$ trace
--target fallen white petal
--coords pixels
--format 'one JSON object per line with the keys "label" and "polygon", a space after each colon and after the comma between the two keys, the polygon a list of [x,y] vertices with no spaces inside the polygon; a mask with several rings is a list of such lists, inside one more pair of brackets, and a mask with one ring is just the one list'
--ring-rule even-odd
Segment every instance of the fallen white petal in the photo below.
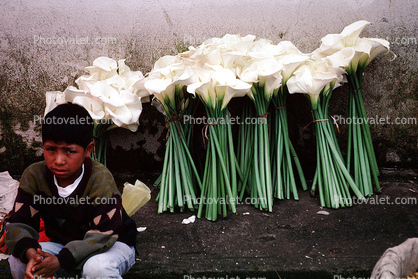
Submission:
{"label": "fallen white petal", "polygon": [[329,215],[330,213],[326,211],[318,211],[317,214],[322,215]]}
{"label": "fallen white petal", "polygon": [[196,219],[196,217],[197,216],[193,215],[192,216],[186,219],[183,219],[182,224],[187,224],[194,223]]}
{"label": "fallen white petal", "polygon": [[146,230],[148,228],[144,227],[138,227],[137,230],[138,232],[142,232]]}

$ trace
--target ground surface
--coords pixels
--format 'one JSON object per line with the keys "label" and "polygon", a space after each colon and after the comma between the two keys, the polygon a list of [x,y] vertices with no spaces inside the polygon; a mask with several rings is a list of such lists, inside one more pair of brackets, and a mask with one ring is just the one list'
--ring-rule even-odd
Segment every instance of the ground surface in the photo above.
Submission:
{"label": "ground surface", "polygon": [[[308,192],[301,192],[299,201],[290,200],[276,201],[272,213],[260,211],[251,205],[242,204],[238,206],[236,214],[230,213],[228,217],[214,222],[202,218],[189,225],[182,225],[182,220],[196,214],[192,211],[157,214],[157,204],[154,200],[159,189],[152,187],[152,199],[134,215],[138,227],[146,227],[146,231],[139,233],[137,263],[124,278],[172,278],[195,279],[222,278],[226,279],[247,278],[307,278],[336,279],[369,277],[375,264],[386,249],[398,245],[410,237],[418,237],[418,187],[417,172],[410,170],[397,170],[387,169],[382,171],[381,179],[382,193],[369,198],[367,204],[357,204],[352,207],[334,210],[320,208],[318,198],[310,196]],[[10,278],[6,261],[0,261],[0,278]],[[317,211],[327,211],[330,215],[320,215]]]}

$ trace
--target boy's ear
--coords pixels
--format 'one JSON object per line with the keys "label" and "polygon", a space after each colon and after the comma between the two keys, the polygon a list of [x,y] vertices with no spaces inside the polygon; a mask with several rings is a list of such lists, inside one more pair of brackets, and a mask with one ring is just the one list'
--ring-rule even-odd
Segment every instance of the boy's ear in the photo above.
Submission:
{"label": "boy's ear", "polygon": [[93,151],[95,144],[93,141],[91,142],[87,145],[87,146],[85,150],[85,157],[90,157],[90,156]]}

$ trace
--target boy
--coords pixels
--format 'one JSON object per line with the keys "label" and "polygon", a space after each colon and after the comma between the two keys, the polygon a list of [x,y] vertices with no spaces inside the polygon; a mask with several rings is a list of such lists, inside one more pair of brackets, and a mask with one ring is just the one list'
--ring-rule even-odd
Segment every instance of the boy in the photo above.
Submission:
{"label": "boy", "polygon": [[[45,116],[42,126],[42,136],[45,161],[35,163],[28,167],[23,174],[13,210],[6,226],[6,244],[10,251],[9,264],[14,278],[37,278],[53,276],[76,276],[81,272],[83,278],[119,278],[129,270],[135,261],[136,224],[125,212],[121,204],[121,196],[116,186],[112,175],[105,166],[89,158],[94,146],[92,139],[93,121],[86,109],[76,104],[66,103],[56,107]],[[44,221],[46,234],[52,241],[38,243],[38,230],[41,217]]]}

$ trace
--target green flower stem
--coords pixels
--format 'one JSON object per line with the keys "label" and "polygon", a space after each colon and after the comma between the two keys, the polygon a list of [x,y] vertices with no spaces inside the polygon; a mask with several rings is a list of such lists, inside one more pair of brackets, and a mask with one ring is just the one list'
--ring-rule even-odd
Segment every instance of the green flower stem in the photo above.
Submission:
{"label": "green flower stem", "polygon": [[380,189],[380,185],[378,179],[379,171],[375,154],[369,126],[363,100],[361,87],[362,81],[361,71],[355,72],[351,69],[348,69],[348,78],[350,86],[349,107],[349,116],[352,121],[349,126],[348,135],[347,157],[346,164],[349,171],[353,165],[353,171],[354,179],[364,196],[369,196],[373,194],[373,187],[372,183],[374,182],[376,189]]}
{"label": "green flower stem", "polygon": [[275,197],[281,199],[285,198],[289,199],[292,194],[295,200],[299,200],[296,184],[292,162],[295,164],[303,190],[307,190],[307,185],[300,162],[289,137],[287,114],[286,101],[288,93],[286,86],[283,86],[278,89],[277,93],[273,95],[272,102],[275,108],[273,112],[271,130],[272,128],[271,137],[271,155],[273,175],[273,181]]}
{"label": "green flower stem", "polygon": [[110,129],[111,130],[118,127],[114,124],[106,124],[95,121],[94,123],[93,132],[93,136],[95,144],[95,146],[94,150],[91,155],[91,157],[106,166],[107,164],[107,158],[106,158],[108,139]]}
{"label": "green flower stem", "polygon": [[237,189],[237,167],[236,163],[237,159],[234,151],[232,139],[232,130],[230,126],[230,119],[228,109],[212,108],[209,104],[205,104],[206,108],[206,112],[208,119],[212,119],[217,122],[207,124],[204,129],[207,131],[208,139],[206,154],[205,166],[202,184],[201,197],[197,215],[200,219],[205,208],[205,217],[209,220],[216,221],[219,214],[226,218],[229,209],[234,213],[236,212]]}
{"label": "green flower stem", "polygon": [[[170,159],[171,161],[172,156],[170,156],[171,148],[172,144],[167,143],[165,152],[164,159],[162,174],[160,175],[161,179],[160,178],[161,181],[159,185],[167,185],[166,187],[162,187],[158,194],[157,199],[159,201],[158,205],[158,209],[157,211],[158,213],[162,213],[167,207],[167,202],[168,198],[167,197],[167,193],[168,189],[171,189],[171,185],[169,181],[166,181],[168,176],[162,175],[167,173],[168,169],[171,165]],[[171,141],[170,137],[168,140]]]}
{"label": "green flower stem", "polygon": [[251,89],[252,91],[252,100],[254,104],[256,116],[258,120],[254,127],[253,153],[254,152],[252,164],[253,164],[252,169],[253,174],[250,182],[250,190],[253,204],[261,210],[267,210],[272,213],[273,199],[273,190],[270,145],[269,138],[268,115],[268,109],[270,104],[271,98],[268,93],[265,92],[265,88],[259,84],[254,83]]}
{"label": "green flower stem", "polygon": [[310,193],[314,193],[317,187],[319,190],[320,202],[321,206],[333,208],[352,206],[352,202],[350,188],[359,200],[364,198],[363,194],[361,193],[356,184],[350,175],[343,160],[341,152],[338,145],[332,123],[328,117],[328,104],[331,96],[331,92],[322,92],[318,100],[318,104],[311,104],[315,127],[317,148],[317,167],[314,182]]}
{"label": "green flower stem", "polygon": [[241,117],[244,122],[240,123],[238,135],[237,148],[238,164],[243,174],[240,178],[238,186],[238,190],[240,191],[240,200],[242,200],[245,193],[249,193],[251,192],[248,186],[251,179],[250,177],[252,172],[251,170],[254,152],[248,147],[254,145],[254,124],[249,123],[245,120],[252,119],[254,114],[253,111],[253,104],[248,97],[243,97],[243,105]]}
{"label": "green flower stem", "polygon": [[198,202],[195,192],[202,187],[202,183],[193,159],[190,152],[188,142],[190,139],[191,128],[181,121],[185,110],[180,109],[188,103],[189,94],[185,91],[185,87],[176,87],[174,104],[167,99],[162,104],[165,111],[169,131],[164,158],[163,169],[159,179],[156,180],[160,181],[160,191],[157,197],[158,205],[158,213],[162,213],[166,211],[174,212],[177,206],[182,212],[187,208],[192,211],[198,208]]}

